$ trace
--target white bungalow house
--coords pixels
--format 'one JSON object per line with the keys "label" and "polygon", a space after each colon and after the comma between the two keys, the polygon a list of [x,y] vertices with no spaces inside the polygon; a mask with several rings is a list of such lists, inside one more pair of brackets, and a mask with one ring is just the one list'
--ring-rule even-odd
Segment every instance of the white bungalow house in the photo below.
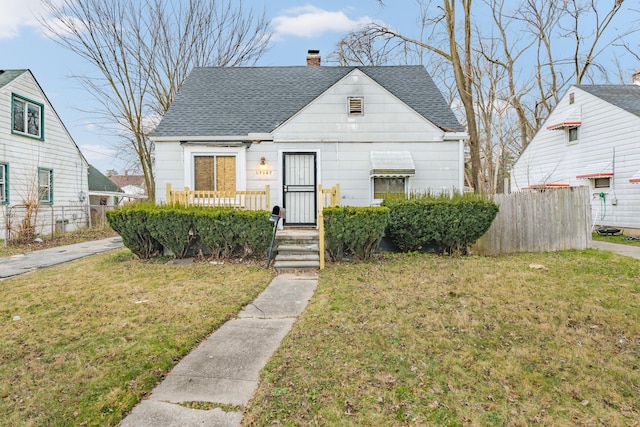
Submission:
{"label": "white bungalow house", "polygon": [[340,185],[340,205],[367,206],[379,204],[386,194],[405,194],[411,191],[450,191],[463,189],[464,143],[467,135],[423,66],[321,66],[318,51],[309,51],[307,66],[270,67],[213,67],[195,68],[188,77],[152,136],[155,146],[156,202],[166,202],[166,184],[175,189],[206,190],[269,190],[270,208],[277,205],[286,209],[286,224],[291,225],[314,225],[317,219],[318,184],[325,188]]}
{"label": "white bungalow house", "polygon": [[591,193],[592,218],[595,226],[600,226],[640,230],[640,85],[576,85],[570,87],[514,165],[511,180],[511,191],[569,186],[589,186]]}
{"label": "white bungalow house", "polygon": [[73,217],[73,223],[85,223],[88,188],[87,172],[88,164],[30,70],[0,70],[0,199],[1,203],[0,222],[3,226],[0,239],[6,239],[8,232],[10,238],[28,225],[23,220],[27,215],[34,234],[48,234],[55,231],[56,224],[67,223],[69,219],[61,208],[66,206],[69,217]]}

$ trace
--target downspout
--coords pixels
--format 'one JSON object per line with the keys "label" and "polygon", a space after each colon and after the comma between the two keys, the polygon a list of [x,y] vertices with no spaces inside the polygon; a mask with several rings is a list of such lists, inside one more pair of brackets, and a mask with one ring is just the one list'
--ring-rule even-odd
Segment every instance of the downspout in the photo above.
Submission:
{"label": "downspout", "polygon": [[464,151],[464,145],[465,147],[464,139],[459,139],[459,155],[458,153],[459,161],[459,188],[460,194],[464,193],[465,160],[464,159],[465,154]]}

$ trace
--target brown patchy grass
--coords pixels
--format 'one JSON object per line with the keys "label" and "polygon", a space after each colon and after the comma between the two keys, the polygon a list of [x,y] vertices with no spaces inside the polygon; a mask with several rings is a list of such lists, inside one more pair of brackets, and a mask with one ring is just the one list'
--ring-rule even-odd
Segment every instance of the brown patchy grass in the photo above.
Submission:
{"label": "brown patchy grass", "polygon": [[[314,298],[263,372],[261,384],[244,416],[243,425],[377,425],[526,426],[531,425],[640,426],[640,265],[635,260],[596,250],[539,254],[526,254],[494,258],[421,255],[388,256],[375,262],[335,266],[322,272]],[[530,264],[542,264],[546,269],[531,269]]]}
{"label": "brown patchy grass", "polygon": [[0,426],[82,425],[87,426],[117,425],[125,414],[159,382],[172,366],[200,341],[254,299],[271,281],[273,273],[263,268],[229,264],[215,265],[200,263],[184,266],[145,262],[134,259],[129,250],[123,249],[0,281]]}

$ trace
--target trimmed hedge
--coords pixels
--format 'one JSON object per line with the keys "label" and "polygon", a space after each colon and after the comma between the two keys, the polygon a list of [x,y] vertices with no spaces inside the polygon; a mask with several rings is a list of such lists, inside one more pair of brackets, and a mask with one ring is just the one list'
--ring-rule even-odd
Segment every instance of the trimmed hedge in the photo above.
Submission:
{"label": "trimmed hedge", "polygon": [[170,250],[176,258],[183,258],[194,252],[199,247],[217,258],[240,256],[251,256],[260,257],[265,256],[269,245],[273,225],[269,221],[270,211],[239,211],[229,208],[210,208],[167,206],[157,206],[142,204],[137,204],[107,212],[107,218],[112,228],[122,236],[124,245],[142,259],[148,259],[161,254],[163,247]]}
{"label": "trimmed hedge", "polygon": [[162,246],[168,249],[178,258],[185,258],[192,244],[196,240],[197,236],[194,227],[194,212],[187,210],[176,208],[158,208],[149,210],[146,226],[152,237],[158,241]]}
{"label": "trimmed hedge", "polygon": [[325,247],[331,260],[340,260],[345,252],[349,252],[363,259],[370,259],[378,248],[390,216],[389,209],[384,207],[336,207],[323,209],[325,233]]}
{"label": "trimmed hedge", "polygon": [[106,217],[112,229],[116,231],[123,239],[123,244],[141,259],[149,259],[162,253],[162,245],[152,236],[147,227],[147,221],[153,205],[142,204],[138,204],[134,207],[117,209],[112,211],[106,211]]}
{"label": "trimmed hedge", "polygon": [[269,222],[270,212],[264,211],[238,211],[232,208],[217,208],[213,209],[203,208],[195,212],[195,227],[203,245],[216,258],[227,258],[237,256],[252,256],[260,257],[266,254],[273,231],[273,224]]}
{"label": "trimmed hedge", "polygon": [[406,200],[391,199],[383,201],[383,205],[389,207],[391,211],[390,219],[386,232],[392,241],[400,250],[405,252],[423,250],[430,246],[435,247],[437,252],[450,254],[455,252],[466,253],[468,246],[472,244],[487,231],[498,212],[498,206],[487,197],[467,194],[463,195],[458,194],[451,197],[447,195],[437,196],[428,196]]}

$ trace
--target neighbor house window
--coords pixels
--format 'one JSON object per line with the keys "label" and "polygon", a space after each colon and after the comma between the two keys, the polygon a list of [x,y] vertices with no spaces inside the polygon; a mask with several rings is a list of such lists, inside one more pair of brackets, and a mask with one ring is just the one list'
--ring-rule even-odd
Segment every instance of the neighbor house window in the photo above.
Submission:
{"label": "neighbor house window", "polygon": [[568,141],[570,142],[574,142],[578,140],[578,127],[571,127],[569,128],[568,129]]}
{"label": "neighbor house window", "polygon": [[0,204],[5,205],[9,203],[9,184],[8,180],[9,174],[9,168],[8,164],[4,163],[0,163]]}
{"label": "neighbor house window", "polygon": [[349,97],[348,100],[349,115],[362,115],[364,114],[363,105],[363,98],[361,97]]}
{"label": "neighbor house window", "polygon": [[53,203],[53,170],[49,169],[39,168],[38,171],[38,201],[41,203],[49,204]]}
{"label": "neighbor house window", "polygon": [[12,132],[16,134],[21,134],[42,140],[44,137],[43,129],[44,119],[44,105],[15,94],[12,95]]}
{"label": "neighbor house window", "polygon": [[397,198],[404,198],[406,195],[406,177],[373,177],[374,199]]}
{"label": "neighbor house window", "polygon": [[607,177],[603,177],[601,178],[595,178],[594,181],[594,188],[609,188],[610,186],[610,179],[612,178]]}
{"label": "neighbor house window", "polygon": [[236,156],[210,155],[212,156],[194,156],[194,189],[197,191],[236,191]]}

